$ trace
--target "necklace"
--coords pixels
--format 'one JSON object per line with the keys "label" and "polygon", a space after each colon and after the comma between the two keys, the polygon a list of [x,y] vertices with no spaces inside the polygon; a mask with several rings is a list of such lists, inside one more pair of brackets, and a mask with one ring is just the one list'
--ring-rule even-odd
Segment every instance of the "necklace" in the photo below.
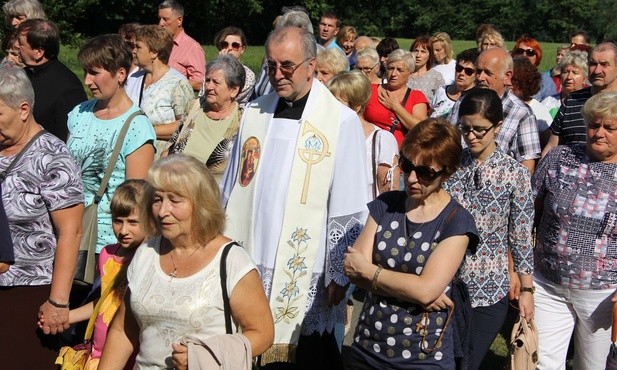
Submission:
{"label": "necklace", "polygon": [[172,250],[170,245],[170,250],[169,255],[170,255],[173,267],[174,270],[170,273],[169,272],[170,279],[170,283],[177,275],[177,273],[178,269],[188,262],[191,258],[196,252],[196,251],[200,249],[200,247],[195,248],[193,252],[178,265],[176,265],[173,255],[173,248]]}
{"label": "necklace", "polygon": [[[409,241],[409,236],[407,226],[408,220],[406,212],[404,215],[404,220],[403,227],[404,235],[406,246],[409,244],[408,239]],[[419,231],[422,226],[427,222],[425,221],[424,221],[415,229],[411,235],[413,236],[415,233]]]}

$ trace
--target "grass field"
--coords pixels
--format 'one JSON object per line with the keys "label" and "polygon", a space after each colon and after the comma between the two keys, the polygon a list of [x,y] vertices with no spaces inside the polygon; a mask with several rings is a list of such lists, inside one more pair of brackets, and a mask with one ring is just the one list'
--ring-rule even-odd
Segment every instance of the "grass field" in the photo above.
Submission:
{"label": "grass field", "polygon": [[[265,51],[263,46],[248,46],[241,59],[242,63],[249,67],[257,74],[259,70]],[[60,54],[60,60],[62,61],[81,78],[83,74],[82,70],[76,58],[78,49],[73,47],[68,47],[62,46]],[[539,69],[543,72],[553,67],[555,62],[556,49],[559,44],[553,43],[542,43],[543,53],[543,58]],[[475,41],[461,40],[453,42],[454,55],[468,48],[475,47]],[[218,54],[217,48],[211,45],[207,45],[203,47],[206,51],[206,57],[209,61]],[[409,39],[397,39],[401,48],[408,50],[413,40]],[[514,42],[507,42],[508,49],[513,48]]]}
{"label": "grass field", "polygon": [[[505,362],[508,351],[506,339],[510,336],[509,330],[503,330],[494,342],[481,368],[487,370],[502,369]],[[242,62],[258,74],[265,51],[263,46],[248,46],[241,59]],[[60,60],[64,62],[67,66],[81,78],[83,77],[83,72],[78,62],[76,57],[78,49],[71,47],[61,47]],[[542,43],[543,53],[543,58],[539,69],[543,72],[553,67],[555,62],[556,48],[561,44],[551,43]],[[466,49],[475,47],[475,41],[463,40],[453,42],[454,55]],[[214,58],[218,53],[217,49],[213,46],[207,44],[205,47],[207,60]],[[397,39],[401,48],[408,50],[413,40],[407,39]],[[516,316],[516,312],[510,312],[507,321],[509,324],[503,326],[511,328]],[[514,44],[513,42],[507,42],[508,49],[512,48]]]}

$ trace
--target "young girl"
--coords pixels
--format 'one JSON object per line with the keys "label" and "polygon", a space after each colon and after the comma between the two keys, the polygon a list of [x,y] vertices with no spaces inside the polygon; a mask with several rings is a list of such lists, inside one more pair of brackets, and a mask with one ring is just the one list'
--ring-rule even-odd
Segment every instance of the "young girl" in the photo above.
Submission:
{"label": "young girl", "polygon": [[491,89],[474,89],[467,93],[459,108],[459,127],[467,147],[463,152],[461,167],[450,177],[444,188],[473,215],[480,235],[480,241],[475,254],[467,255],[460,276],[468,286],[473,314],[473,338],[474,350],[470,360],[469,369],[477,370],[503,324],[508,310],[508,293],[510,286],[508,267],[508,250],[514,258],[514,266],[522,285],[519,299],[520,315],[530,320],[533,316],[534,306],[533,295],[533,262],[531,230],[534,213],[529,171],[495,144],[495,136],[503,120],[502,100]]}
{"label": "young girl", "polygon": [[[109,284],[114,284],[113,290],[106,296],[96,319],[92,337],[93,345],[91,356],[86,365],[85,370],[92,370],[97,369],[99,360],[105,341],[109,326],[112,320],[121,304],[127,285],[126,270],[138,246],[142,244],[145,238],[139,223],[139,202],[142,194],[145,181],[141,179],[131,179],[124,182],[117,188],[112,198],[110,207],[111,211],[113,232],[119,243],[108,245],[102,249],[98,262],[98,266],[101,280],[101,292],[105,292]],[[89,320],[98,301],[97,299],[69,312],[69,323],[73,324],[82,321]],[[124,369],[132,369],[134,361],[134,354]]]}

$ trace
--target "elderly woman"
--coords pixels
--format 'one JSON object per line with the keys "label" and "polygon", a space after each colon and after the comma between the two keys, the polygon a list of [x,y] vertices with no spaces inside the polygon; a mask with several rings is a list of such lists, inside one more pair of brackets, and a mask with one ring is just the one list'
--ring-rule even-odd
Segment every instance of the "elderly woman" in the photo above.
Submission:
{"label": "elderly woman", "polygon": [[502,101],[492,89],[473,89],[465,97],[460,106],[459,115],[459,126],[467,147],[463,150],[461,166],[445,184],[446,191],[471,213],[475,220],[480,238],[476,254],[467,255],[459,275],[468,286],[472,308],[473,331],[471,335],[474,349],[469,364],[469,370],[478,369],[504,322],[508,311],[509,273],[508,268],[508,250],[513,254],[514,266],[524,290],[519,297],[520,315],[529,319],[533,318],[533,296],[529,290],[533,285],[533,270],[532,227],[534,213],[529,171],[523,166],[496,146],[495,136],[503,121]]}
{"label": "elderly woman", "polygon": [[615,175],[617,168],[617,138],[614,133],[617,128],[617,92],[605,92],[593,96],[583,105],[582,113],[586,126],[587,143],[559,146],[549,152],[540,162],[532,178],[532,188],[536,198],[536,219],[539,223],[536,236],[534,281],[536,286],[535,302],[539,344],[539,357],[538,370],[564,368],[570,338],[574,333],[574,369],[604,369],[610,342],[613,304],[611,300],[617,287],[617,277],[613,266],[617,265],[617,227],[615,222],[617,183]]}
{"label": "elderly woman", "polygon": [[204,88],[204,96],[195,102],[187,117],[175,132],[162,156],[178,153],[183,153],[196,158],[207,166],[218,183],[227,165],[232,147],[237,137],[242,109],[237,102],[237,96],[242,89],[245,78],[243,65],[236,58],[229,55],[221,55],[207,64]]}
{"label": "elderly woman", "polygon": [[[4,64],[0,69],[0,126],[2,131],[0,143],[0,171],[6,176],[1,183],[0,195],[0,262],[0,293],[0,313],[3,318],[3,343],[0,347],[3,369],[52,369],[57,352],[49,347],[53,337],[41,334],[57,334],[68,328],[69,298],[81,232],[81,221],[83,210],[83,190],[78,166],[63,141],[44,131],[31,115],[35,96],[31,83],[22,69]],[[35,328],[37,312],[47,318],[41,332]],[[8,250],[9,258],[4,257]]]}
{"label": "elderly woman", "polygon": [[137,65],[145,70],[139,102],[139,106],[148,117],[154,126],[157,140],[156,142],[157,158],[162,152],[167,142],[178,126],[179,120],[188,112],[189,104],[194,99],[194,93],[188,80],[181,73],[170,67],[168,63],[173,45],[173,40],[168,32],[163,28],[156,25],[146,25],[138,28],[135,35],[136,40],[133,51]]}
{"label": "elderly woman", "polygon": [[383,192],[393,190],[398,190],[399,182],[392,179],[399,179],[398,158],[398,145],[395,138],[390,132],[383,130],[366,120],[363,114],[371,94],[371,83],[363,73],[356,71],[338,73],[330,82],[328,86],[330,90],[337,99],[355,111],[360,119],[365,136],[367,172],[369,183],[368,199],[374,199]]}
{"label": "elderly woman", "polygon": [[339,31],[336,37],[336,42],[341,48],[345,54],[348,59],[350,68],[353,69],[356,63],[356,57],[354,49],[355,42],[358,36],[357,32],[355,28],[351,26],[343,26]]}
{"label": "elderly woman", "polygon": [[[538,41],[528,36],[524,35],[517,40],[511,53],[513,57],[519,56],[523,56],[529,59],[529,60],[535,67],[539,67],[543,56],[542,49]],[[553,80],[546,74],[541,74],[541,80],[540,89],[534,97],[537,101],[541,101],[547,97],[554,95],[557,93]]]}
{"label": "elderly woman", "polygon": [[[537,69],[526,57],[513,57],[513,72],[511,80],[511,92],[515,95],[529,106],[536,118],[539,133],[546,131],[549,127],[553,120],[548,108],[533,97],[539,90],[542,79],[541,74]],[[546,142],[542,142],[543,147]]]}
{"label": "elderly woman", "polygon": [[[79,51],[77,57],[84,70],[84,83],[90,90],[94,98],[78,105],[69,113],[68,120],[69,137],[68,146],[72,154],[81,166],[81,177],[84,184],[85,202],[86,206],[93,203],[111,156],[120,131],[127,119],[140,109],[129,98],[124,89],[128,72],[131,66],[132,54],[126,42],[118,35],[102,35],[87,41]],[[117,187],[128,178],[144,178],[154,158],[154,145],[155,135],[150,121],[143,115],[138,115],[131,122],[105,192],[98,206],[98,238],[96,248],[98,254],[104,246],[118,242],[113,233],[110,207],[111,198]]]}
{"label": "elderly woman", "polygon": [[318,51],[316,59],[315,76],[322,84],[327,84],[337,73],[349,70],[349,63],[345,54],[336,48],[329,48]]}
{"label": "elderly woman", "polygon": [[573,50],[565,53],[558,66],[560,72],[559,76],[560,80],[560,84],[559,93],[548,97],[543,100],[542,104],[546,105],[549,109],[553,118],[555,117],[563,100],[572,92],[585,88],[588,75],[588,53],[583,51]]}
{"label": "elderly woman", "polygon": [[475,86],[475,80],[476,76],[475,67],[475,63],[478,57],[479,53],[476,48],[471,48],[459,53],[456,58],[455,75],[456,78],[454,84],[439,88],[435,93],[431,104],[432,110],[431,117],[447,117],[452,109],[455,103],[470,90]]}
{"label": "elderly woman", "polygon": [[[219,55],[229,54],[239,60],[246,49],[247,43],[246,37],[243,31],[237,27],[226,27],[217,33],[214,40],[215,45],[219,51]],[[244,65],[243,66],[245,73],[245,80],[242,88],[236,99],[241,106],[243,106],[248,102],[253,90],[255,83],[255,74],[251,69]],[[203,86],[200,95],[202,95],[205,91],[205,86]]]}
{"label": "elderly woman", "polygon": [[356,52],[356,62],[355,69],[362,71],[367,77],[372,84],[380,84],[381,80],[378,75],[380,64],[379,55],[376,49],[372,47],[367,47]]}
{"label": "elderly woman", "polygon": [[8,27],[15,29],[24,21],[28,19],[47,19],[46,15],[39,1],[35,0],[9,0],[2,7],[6,23]]}
{"label": "elderly woman", "polygon": [[445,85],[449,85],[453,83],[455,79],[455,70],[456,62],[453,57],[452,41],[449,35],[444,32],[437,32],[431,36],[430,41],[432,46],[434,57],[432,69],[441,73],[445,81]]}
{"label": "elderly woman", "polygon": [[384,193],[368,205],[370,214],[365,226],[353,247],[349,248],[344,263],[345,272],[352,282],[368,290],[347,365],[347,369],[382,369],[386,367],[396,369],[455,369],[452,314],[453,308],[450,296],[452,280],[461,264],[468,249],[474,251],[478,239],[473,217],[441,187],[456,170],[461,160],[461,138],[457,128],[441,118],[431,118],[417,124],[406,137],[401,148],[399,164],[405,176],[405,191]]}
{"label": "elderly woman", "polygon": [[421,91],[409,89],[407,82],[414,68],[414,58],[412,53],[398,49],[389,54],[386,64],[387,68],[387,82],[382,85],[371,85],[371,97],[364,113],[364,118],[378,127],[389,131],[394,134],[400,147],[406,133],[418,123],[427,117],[428,107],[428,102]]}
{"label": "elderly woman", "polygon": [[[228,361],[257,356],[269,348],[273,340],[273,318],[255,265],[245,250],[222,234],[225,224],[225,214],[220,203],[218,185],[204,164],[192,157],[179,154],[161,159],[154,164],[149,172],[140,214],[144,231],[151,237],[146,245],[142,245],[135,254],[127,274],[129,284],[125,300],[112,324],[98,370],[122,370],[134,348],[139,347],[135,368],[187,369],[187,341],[206,340],[230,346],[222,359],[227,368],[243,368],[231,365]],[[227,335],[220,266],[223,251],[229,247],[225,262],[227,278],[224,282],[229,296],[230,315],[240,328],[242,334]]]}
{"label": "elderly woman", "polygon": [[433,47],[430,38],[427,36],[420,36],[414,40],[409,50],[415,55],[415,67],[410,76],[407,86],[412,89],[421,91],[425,96],[428,101],[432,101],[435,91],[440,87],[445,85],[444,78],[441,73],[432,69],[434,61]]}

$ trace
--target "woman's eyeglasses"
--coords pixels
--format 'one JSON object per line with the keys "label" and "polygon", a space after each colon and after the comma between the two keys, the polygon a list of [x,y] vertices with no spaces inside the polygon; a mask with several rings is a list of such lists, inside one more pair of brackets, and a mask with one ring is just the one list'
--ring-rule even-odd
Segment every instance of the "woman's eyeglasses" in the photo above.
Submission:
{"label": "woman's eyeglasses", "polygon": [[457,64],[455,68],[456,72],[459,73],[463,71],[464,71],[467,76],[471,76],[475,73],[475,69],[473,68],[465,67],[461,66],[463,65]]}
{"label": "woman's eyeglasses", "polygon": [[282,64],[278,66],[274,63],[268,62],[267,65],[267,72],[270,77],[276,75],[277,68],[281,73],[285,79],[291,79],[298,68],[303,64],[313,58],[308,58],[297,64],[292,64],[288,65],[286,64]]}
{"label": "woman's eyeglasses", "polygon": [[521,55],[525,54],[528,57],[532,57],[536,56],[536,52],[535,50],[530,48],[531,49],[529,49],[518,48],[514,50],[514,54],[517,55]]}
{"label": "woman's eyeglasses", "polygon": [[220,49],[227,49],[231,44],[232,49],[235,50],[239,50],[242,46],[241,44],[237,42],[233,42],[230,44],[229,42],[225,41],[221,41],[220,44]]}
{"label": "woman's eyeglasses", "polygon": [[363,73],[367,75],[374,69],[381,64],[378,61],[376,64],[371,67],[357,67],[356,65],[356,69],[358,69],[362,71]]}
{"label": "woman's eyeglasses", "polygon": [[460,123],[460,121],[458,125],[463,135],[467,135],[472,132],[477,139],[482,139],[490,130],[494,128],[494,126],[491,126],[487,128],[482,128],[464,125]]}
{"label": "woman's eyeglasses", "polygon": [[401,156],[399,159],[399,166],[402,171],[406,174],[410,174],[412,171],[415,172],[416,176],[419,180],[427,182],[431,182],[444,173],[444,170],[437,171],[427,166],[417,166],[413,164],[405,157]]}

